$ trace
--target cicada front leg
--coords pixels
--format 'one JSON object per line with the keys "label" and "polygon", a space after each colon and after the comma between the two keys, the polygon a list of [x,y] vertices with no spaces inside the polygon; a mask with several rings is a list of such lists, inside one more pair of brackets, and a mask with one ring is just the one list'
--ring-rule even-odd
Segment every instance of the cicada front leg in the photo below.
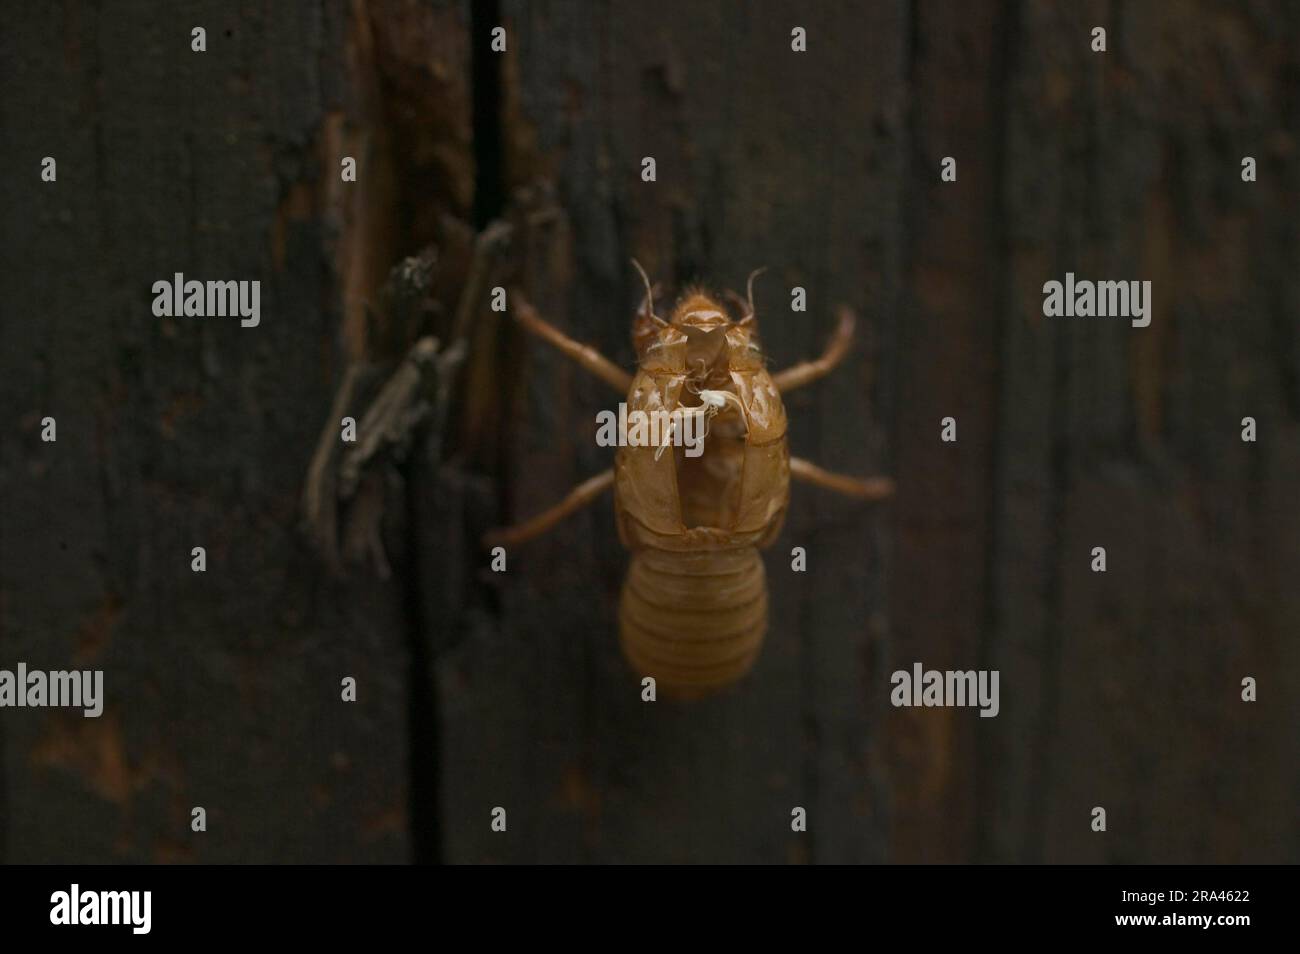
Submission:
{"label": "cicada front leg", "polygon": [[543,319],[518,290],[511,292],[512,301],[511,312],[525,329],[548,343],[577,363],[590,373],[608,384],[622,395],[626,395],[631,386],[632,376],[593,348],[572,339]]}
{"label": "cicada front leg", "polygon": [[774,375],[773,382],[782,395],[819,379],[830,373],[847,355],[854,334],[855,318],[853,311],[846,306],[841,306],[838,311],[837,327],[823,355],[817,359],[800,363]]}

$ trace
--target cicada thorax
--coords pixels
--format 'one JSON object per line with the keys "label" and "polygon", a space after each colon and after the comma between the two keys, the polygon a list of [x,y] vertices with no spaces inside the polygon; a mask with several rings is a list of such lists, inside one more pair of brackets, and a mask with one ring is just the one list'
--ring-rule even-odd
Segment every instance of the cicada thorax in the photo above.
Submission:
{"label": "cicada thorax", "polygon": [[770,543],[780,530],[789,499],[789,460],[784,407],[753,334],[752,323],[734,323],[705,295],[688,296],[654,335],[641,334],[639,367],[627,397],[628,416],[637,410],[649,415],[709,411],[698,457],[686,446],[620,446],[615,462],[615,504],[620,538],[633,554],[620,605],[621,641],[625,655],[641,674],[655,677],[659,690],[671,695],[700,695],[734,682],[750,669],[758,655],[767,626],[767,596],[764,571],[757,549]]}

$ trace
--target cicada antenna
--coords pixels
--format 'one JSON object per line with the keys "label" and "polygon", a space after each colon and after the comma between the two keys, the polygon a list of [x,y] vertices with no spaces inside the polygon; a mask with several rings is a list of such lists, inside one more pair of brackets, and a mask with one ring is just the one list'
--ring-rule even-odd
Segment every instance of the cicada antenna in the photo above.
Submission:
{"label": "cicada antenna", "polygon": [[755,317],[755,309],[753,299],[753,285],[755,278],[767,270],[767,266],[762,266],[752,271],[748,277],[747,282],[747,294],[748,314],[741,320],[741,324],[753,321]]}
{"label": "cicada antenna", "polygon": [[645,286],[645,300],[646,310],[657,324],[665,325],[669,323],[655,314],[655,299],[654,292],[650,290],[650,276],[645,273],[645,269],[641,267],[641,263],[634,258],[631,263],[636,266],[636,270],[641,273],[641,281]]}

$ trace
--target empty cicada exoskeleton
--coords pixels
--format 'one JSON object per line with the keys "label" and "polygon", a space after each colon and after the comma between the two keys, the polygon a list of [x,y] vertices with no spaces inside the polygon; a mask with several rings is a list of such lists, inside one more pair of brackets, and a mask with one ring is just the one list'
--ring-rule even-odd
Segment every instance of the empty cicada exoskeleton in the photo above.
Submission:
{"label": "empty cicada exoskeleton", "polygon": [[510,311],[531,332],[544,339],[626,396],[627,413],[661,414],[671,422],[668,436],[693,425],[703,449],[693,454],[678,440],[618,446],[614,467],[580,484],[562,502],[522,524],[489,533],[487,545],[511,545],[536,537],[613,486],[618,533],[633,556],[620,601],[620,641],[628,661],[641,674],[654,677],[661,692],[678,696],[699,696],[733,683],[753,667],[767,627],[768,603],[764,567],[758,551],[778,535],[788,506],[790,477],[861,499],[878,500],[892,494],[893,482],[884,476],[863,480],[831,473],[789,454],[783,394],[824,376],[845,357],[853,334],[854,316],[846,306],[840,309],[837,329],[823,356],[771,376],[766,368],[753,307],[751,275],[743,314],[735,320],[714,297],[696,288],[683,293],[667,322],[655,314],[650,286],[632,327],[639,368],[632,376],[592,349],[569,338],[541,318],[516,291]]}

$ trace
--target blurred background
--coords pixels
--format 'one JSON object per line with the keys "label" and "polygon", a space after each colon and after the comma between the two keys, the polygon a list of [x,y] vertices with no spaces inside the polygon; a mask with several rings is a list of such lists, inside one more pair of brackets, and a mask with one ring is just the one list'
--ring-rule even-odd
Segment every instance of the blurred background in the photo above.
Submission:
{"label": "blurred background", "polygon": [[[1300,860],[1300,152],[1300,7],[1278,2],[580,2],[573,0],[144,3],[7,5],[0,42],[3,280],[0,469],[0,667],[104,669],[107,704],[99,720],[72,710],[0,709],[0,860],[11,862],[1293,862]],[[494,575],[476,541],[485,528],[534,514],[610,462],[593,437],[605,387],[474,300],[471,348],[438,415],[368,473],[391,575],[355,559],[336,572],[302,529],[301,499],[314,449],[350,367],[391,369],[413,339],[380,294],[392,266],[422,252],[439,265],[413,322],[444,337],[467,270],[467,237],[502,215],[523,223],[494,261],[491,283],[521,288],[555,325],[631,368],[636,256],[668,294],[690,281],[740,290],[751,268],[770,266],[755,294],[766,349],[778,368],[820,353],[842,301],[862,315],[851,356],[833,376],[788,398],[792,452],[844,473],[894,476],[896,498],[871,508],[797,484],[785,531],[767,555],[772,621],[756,670],[732,691],[696,703],[645,702],[617,647],[616,602],[626,564],[607,499],[519,551]],[[1042,284],[1065,276],[1153,282],[1153,322],[1042,319]],[[151,284],[180,270],[187,278],[261,280],[262,323],[153,317]],[[891,708],[889,674],[919,662],[929,669],[999,669],[1002,711]],[[792,546],[807,549],[808,572],[789,572]],[[340,181],[340,157],[357,158],[357,182]],[[1093,546],[1107,548],[1107,573],[1089,571]],[[794,285],[808,289],[808,312],[789,310]],[[938,439],[945,416],[957,418],[958,443]],[[191,547],[207,548],[207,572],[191,572]],[[792,807],[807,808],[808,832],[791,832]],[[43,156],[57,158],[57,183],[40,181]],[[508,832],[489,829],[494,806],[508,809]],[[206,808],[208,832],[190,831],[192,807]],[[45,415],[57,418],[57,443],[39,439]],[[340,701],[343,677],[357,678],[357,702]],[[1241,441],[1242,417],[1258,421],[1258,442]],[[1093,806],[1107,809],[1107,832],[1091,831]],[[1244,677],[1258,680],[1258,702],[1241,701]],[[1241,181],[1244,156],[1257,160],[1258,182]],[[791,52],[793,28],[807,30],[807,53]]]}

